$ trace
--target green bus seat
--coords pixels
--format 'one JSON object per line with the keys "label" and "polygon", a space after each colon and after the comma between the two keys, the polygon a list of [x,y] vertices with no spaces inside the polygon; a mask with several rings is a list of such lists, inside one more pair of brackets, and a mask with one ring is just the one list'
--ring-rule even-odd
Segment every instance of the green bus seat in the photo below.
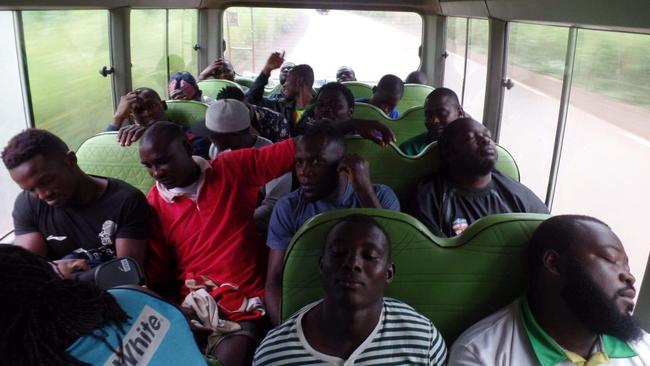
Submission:
{"label": "green bus seat", "polygon": [[208,105],[197,101],[175,100],[166,100],[167,108],[164,115],[170,120],[184,125],[187,127],[193,127],[198,123],[204,121]]}
{"label": "green bus seat", "polygon": [[355,99],[364,98],[369,98],[373,95],[372,86],[371,86],[362,82],[352,81],[342,82],[342,84],[348,88],[352,93]]}
{"label": "green bus seat", "polygon": [[253,79],[241,76],[236,76],[235,79],[235,83],[240,84],[238,85],[243,86],[249,88],[253,85],[254,81]]}
{"label": "green bus seat", "polygon": [[89,138],[84,141],[79,148],[76,153],[78,164],[83,171],[89,174],[120,179],[139,189],[146,195],[155,182],[141,164],[137,143],[130,146],[120,146],[117,142],[117,132],[104,132]]}
{"label": "green bus seat", "polygon": [[399,119],[391,119],[381,110],[377,107],[370,104],[357,102],[354,107],[353,118],[375,120],[379,121],[385,124],[392,130],[396,137],[398,144],[403,142],[426,131],[424,123],[424,111],[423,107],[412,108],[401,115]]}
{"label": "green bus seat", "polygon": [[460,235],[453,238],[439,238],[432,235],[422,223],[407,214],[387,210],[371,209],[347,209],[328,212],[316,216],[303,225],[293,238],[288,249],[284,263],[281,303],[281,317],[286,319],[303,306],[324,296],[320,283],[319,262],[326,232],[338,218],[353,213],[363,213],[375,217],[388,233],[392,243],[393,260],[396,266],[396,276],[386,291],[386,296],[393,297],[409,304],[432,321],[450,346],[460,333],[477,321],[509,303],[524,293],[526,284],[525,265],[525,248],[535,228],[550,215],[538,214],[505,214],[489,216],[478,220]]}
{"label": "green bus seat", "polygon": [[[347,152],[359,154],[370,163],[370,174],[373,183],[389,185],[395,192],[404,208],[408,203],[414,193],[418,183],[424,178],[439,171],[440,167],[440,160],[439,151],[436,141],[428,146],[425,150],[415,157],[405,155],[393,142],[385,149],[375,143],[357,136],[348,136],[346,140]],[[498,156],[496,167],[500,172],[518,181],[520,177],[518,166],[510,153],[498,144],[496,147]]]}
{"label": "green bus seat", "polygon": [[203,80],[198,82],[199,89],[203,91],[203,94],[212,98],[216,98],[219,92],[226,87],[231,86],[238,87],[236,88],[242,89],[238,84],[232,81],[221,79],[209,79]]}
{"label": "green bus seat", "polygon": [[265,87],[263,94],[266,97],[271,96],[269,95],[275,94],[281,92],[282,86],[282,85],[278,83],[278,84],[271,88],[269,88]]}
{"label": "green bus seat", "polygon": [[427,85],[417,84],[404,84],[404,93],[400,101],[397,106],[397,109],[402,113],[411,108],[416,107],[423,107],[426,97],[435,89],[432,87]]}

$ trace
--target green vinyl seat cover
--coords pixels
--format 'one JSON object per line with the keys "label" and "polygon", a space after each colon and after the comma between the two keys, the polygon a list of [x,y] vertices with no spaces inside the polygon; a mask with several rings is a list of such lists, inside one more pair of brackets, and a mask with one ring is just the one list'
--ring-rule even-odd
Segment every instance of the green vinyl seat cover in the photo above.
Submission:
{"label": "green vinyl seat cover", "polygon": [[403,301],[431,320],[449,345],[467,328],[477,321],[511,302],[525,292],[526,281],[525,268],[525,248],[535,228],[549,216],[540,214],[502,214],[485,217],[477,221],[456,238],[439,238],[434,236],[418,220],[404,213],[378,209],[347,209],[324,213],[316,216],[302,226],[292,239],[285,258],[282,283],[281,310],[282,319],[286,319],[303,306],[323,297],[320,279],[319,262],[327,231],[339,218],[354,213],[363,213],[373,216],[386,230],[392,243],[392,259],[396,267],[396,272],[393,282],[387,287],[385,295]]}
{"label": "green vinyl seat cover", "polygon": [[232,81],[223,79],[209,79],[203,80],[198,82],[199,89],[203,91],[203,95],[216,99],[218,93],[223,89],[229,86],[238,87],[236,88],[242,89],[240,85]]}
{"label": "green vinyl seat cover", "polygon": [[117,132],[104,132],[89,138],[82,143],[76,153],[78,165],[85,173],[94,175],[114,178],[122,180],[139,189],[146,195],[155,182],[141,163],[137,143],[127,146],[122,146],[117,143]]}
{"label": "green vinyl seat cover", "polygon": [[348,88],[352,93],[355,99],[368,98],[372,97],[373,92],[372,91],[372,86],[362,82],[352,81],[342,82],[342,84]]}
{"label": "green vinyl seat cover", "polygon": [[397,109],[402,113],[407,110],[416,107],[423,107],[426,97],[435,89],[432,87],[427,85],[417,84],[404,84],[404,92],[402,97],[400,101],[397,105]]}
{"label": "green vinyl seat cover", "polygon": [[176,122],[188,127],[193,127],[198,123],[204,121],[208,105],[201,102],[181,100],[166,100],[167,108],[165,111],[165,115],[168,120]]}
{"label": "green vinyl seat cover", "polygon": [[[347,153],[357,153],[368,161],[370,166],[370,174],[372,182],[376,184],[384,184],[389,186],[393,189],[400,201],[402,207],[406,207],[412,197],[419,182],[426,177],[438,172],[441,164],[438,146],[436,142],[431,144],[415,157],[406,155],[393,143],[384,148],[371,141],[355,136],[348,136],[346,140]],[[501,146],[496,145],[498,157],[496,164],[497,170],[517,181],[520,179],[519,169],[511,154]]]}
{"label": "green vinyl seat cover", "polygon": [[382,111],[377,107],[370,104],[357,102],[354,107],[353,114],[353,118],[376,120],[381,122],[388,126],[394,133],[399,144],[426,131],[424,111],[424,107],[418,107],[410,109],[400,115],[399,119],[391,119]]}
{"label": "green vinyl seat cover", "polygon": [[249,88],[253,86],[254,80],[250,78],[241,76],[236,76],[235,79],[235,83],[240,84],[238,85],[242,86]]}

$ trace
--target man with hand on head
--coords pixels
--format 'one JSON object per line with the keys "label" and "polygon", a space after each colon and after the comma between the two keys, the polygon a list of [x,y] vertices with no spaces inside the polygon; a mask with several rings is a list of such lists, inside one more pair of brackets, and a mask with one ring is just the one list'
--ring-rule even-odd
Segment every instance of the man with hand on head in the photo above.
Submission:
{"label": "man with hand on head", "polygon": [[61,139],[48,131],[37,129],[27,129],[12,138],[2,153],[2,159],[11,177],[23,190],[16,199],[13,214],[15,234],[15,244],[37,254],[53,259],[67,278],[74,271],[91,269],[89,267],[117,257],[131,257],[143,265],[147,248],[149,210],[144,195],[135,188],[122,181],[110,178],[86,175],[78,166],[76,156]]}
{"label": "man with hand on head", "polygon": [[257,350],[253,366],[305,365],[419,365],[436,366],[445,364],[447,352],[444,340],[429,319],[419,314],[410,306],[395,299],[384,297],[384,291],[395,275],[395,267],[391,259],[391,245],[389,237],[381,225],[369,216],[357,214],[344,217],[332,226],[326,235],[323,251],[320,261],[321,281],[324,291],[324,298],[301,309],[284,323],[270,332]]}
{"label": "man with hand on head", "polygon": [[606,224],[592,217],[576,215],[559,215],[544,221],[533,234],[527,250],[529,287],[527,294],[511,304],[473,325],[458,338],[451,349],[449,364],[463,366],[484,365],[505,366],[538,365],[546,366],[643,365],[650,363],[650,336],[640,328],[632,314],[636,292],[634,287],[635,279],[630,270],[626,253],[621,241]]}
{"label": "man with hand on head", "polygon": [[[140,139],[148,127],[158,121],[168,121],[164,113],[167,108],[167,104],[160,97],[157,92],[149,88],[139,88],[121,97],[113,119],[113,123],[107,127],[106,131],[119,131],[117,138],[120,145],[125,146],[129,146]],[[209,141],[206,137],[195,134],[190,127],[183,126],[187,138],[190,142],[194,153],[192,154],[208,158]]]}
{"label": "man with hand on head", "polygon": [[192,100],[204,103],[209,105],[215,102],[215,99],[205,96],[199,88],[195,79],[192,74],[186,71],[176,72],[170,79],[168,86],[169,99],[174,100]]}
{"label": "man with hand on head", "polygon": [[449,124],[457,119],[465,117],[469,117],[460,105],[459,100],[455,92],[450,89],[444,88],[437,88],[426,97],[424,105],[425,121],[425,126],[428,131],[407,140],[400,145],[400,150],[406,154],[413,156],[417,155],[422,151],[430,144],[438,140],[444,130]]}
{"label": "man with hand on head", "polygon": [[290,241],[302,224],[317,214],[333,210],[347,208],[383,208],[399,211],[400,207],[397,197],[389,187],[371,183],[368,162],[356,154],[346,154],[344,136],[330,123],[322,122],[317,124],[300,137],[296,145],[295,158],[295,170],[301,187],[279,200],[275,205],[269,226],[267,244],[270,249],[265,289],[266,303],[270,318],[275,325],[279,320],[279,306],[283,260]]}
{"label": "man with hand on head", "polygon": [[442,164],[440,172],[426,179],[418,185],[410,207],[412,214],[428,227],[435,236],[451,237],[459,234],[479,218],[493,214],[521,212],[538,213],[548,213],[547,207],[533,192],[522,184],[495,170],[497,152],[489,131],[481,124],[469,118],[461,118],[447,126],[438,142]]}
{"label": "man with hand on head", "polygon": [[206,80],[210,78],[228,80],[234,82],[235,78],[235,73],[234,68],[230,62],[222,58],[218,58],[209,65],[199,73],[198,81]]}

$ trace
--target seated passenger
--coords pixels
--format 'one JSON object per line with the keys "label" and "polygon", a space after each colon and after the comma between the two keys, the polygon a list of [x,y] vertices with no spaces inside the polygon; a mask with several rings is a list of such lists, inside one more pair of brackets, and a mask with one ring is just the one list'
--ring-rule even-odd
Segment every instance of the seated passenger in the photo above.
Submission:
{"label": "seated passenger", "polygon": [[351,68],[347,66],[342,66],[337,70],[336,75],[336,81],[340,83],[342,82],[351,81],[357,81],[354,70]]}
{"label": "seated passenger", "polygon": [[[215,157],[220,153],[246,148],[259,148],[273,144],[272,142],[260,136],[251,135],[250,111],[245,104],[233,99],[221,99],[209,108],[206,115],[206,128],[212,132],[210,139],[213,145],[210,152],[211,159]],[[267,183],[262,191],[264,199],[255,210],[254,216],[257,229],[265,236],[271,214],[274,206],[278,199],[291,191],[292,181],[291,173],[287,173]]]}
{"label": "seated passenger", "polygon": [[[282,87],[285,83],[289,73],[296,65],[292,62],[285,62],[284,58],[285,52],[273,52],[269,57],[265,65],[251,87],[246,94],[247,103],[260,104],[263,99],[263,95],[272,71],[276,69],[280,68],[279,79],[280,84]],[[269,95],[267,99],[272,100],[283,98],[282,89],[279,91]]]}
{"label": "seated passenger", "polygon": [[[313,107],[312,100],[313,100],[312,89],[314,81],[314,73],[310,66],[305,64],[297,65],[290,70],[282,89],[282,98],[263,98],[264,87],[268,81],[271,70],[278,68],[284,59],[275,52],[269,59],[262,73],[259,75],[246,97],[249,103],[269,108],[283,115],[293,128],[297,125],[305,111]],[[296,135],[292,130],[292,136]]]}
{"label": "seated passenger", "polygon": [[[211,351],[225,366],[250,364],[255,347],[262,338],[266,328],[262,301],[267,252],[255,229],[254,216],[260,188],[269,181],[291,171],[293,167],[295,150],[294,138],[258,149],[242,149],[219,156],[211,162],[192,156],[189,144],[178,126],[168,122],[159,122],[148,128],[140,142],[140,159],[156,182],[148,196],[148,201],[157,216],[146,269],[150,287],[167,291],[179,281],[210,279],[219,285],[227,283],[238,287],[235,292],[248,306],[241,310],[235,309],[232,313],[224,312],[225,319],[239,322],[242,330],[227,334]],[[384,125],[368,122],[364,124],[338,126],[346,133],[355,129],[359,134],[378,141],[377,134],[383,136],[382,145],[394,137]],[[190,290],[186,287],[174,289],[176,294],[187,295]]]}
{"label": "seated passenger", "polygon": [[290,132],[291,127],[285,117],[281,114],[268,108],[263,107],[251,104],[246,102],[245,96],[241,89],[234,87],[226,87],[219,92],[216,99],[234,99],[243,102],[250,109],[250,122],[252,127],[263,137],[273,142],[281,141],[291,137]]}
{"label": "seated passenger", "polygon": [[417,84],[428,85],[429,81],[427,76],[425,72],[418,70],[410,73],[409,74],[404,81],[404,83],[409,84]]}
{"label": "seated passenger", "polygon": [[[121,97],[117,108],[113,118],[113,123],[107,127],[106,131],[118,131],[118,143],[123,146],[128,146],[140,139],[147,128],[157,121],[168,121],[164,113],[167,108],[167,104],[160,97],[157,92],[149,88],[139,88]],[[210,142],[206,137],[195,134],[191,128],[184,126],[187,138],[191,143],[193,154],[207,159]],[[197,123],[198,126],[204,123]]]}
{"label": "seated passenger", "polygon": [[327,233],[320,264],[324,298],[302,308],[284,323],[270,332],[257,350],[253,364],[257,366],[292,365],[444,365],[447,353],[445,342],[430,320],[416,312],[412,307],[395,299],[384,297],[385,286],[393,280],[395,267],[391,259],[390,239],[385,231],[372,217],[356,214],[341,218]]}
{"label": "seated passenger", "polygon": [[450,124],[444,131],[438,143],[441,159],[441,171],[418,185],[411,207],[414,216],[429,228],[434,235],[448,237],[458,235],[479,218],[493,214],[518,212],[541,213],[548,213],[546,206],[535,194],[522,184],[502,174],[494,169],[497,158],[497,153],[489,131],[481,124],[469,118],[461,118]]}
{"label": "seated passenger", "polygon": [[90,282],[65,280],[57,275],[58,269],[45,259],[16,246],[2,244],[0,250],[0,296],[5,299],[0,317],[2,332],[0,339],[0,353],[4,365],[175,365],[206,365],[205,361],[196,344],[184,315],[174,306],[137,288],[117,288],[105,291]]}
{"label": "seated passenger", "polygon": [[222,58],[218,58],[200,72],[198,78],[199,81],[205,80],[210,78],[228,80],[234,82],[235,78],[235,73],[234,69],[232,65],[229,61]]}
{"label": "seated passenger", "polygon": [[131,257],[143,265],[147,247],[149,210],[145,197],[140,191],[124,182],[116,179],[87,175],[78,167],[76,156],[61,139],[48,131],[37,129],[27,129],[12,138],[2,153],[2,159],[11,177],[23,190],[16,199],[13,212],[15,235],[15,244],[43,256],[60,261],[68,273],[72,270],[86,270],[91,266],[118,257]]}
{"label": "seated passenger", "polygon": [[352,92],[342,84],[338,82],[331,82],[322,86],[315,98],[314,107],[306,111],[303,115],[299,123],[295,129],[297,135],[303,134],[309,129],[315,125],[317,121],[325,119],[335,123],[351,120],[354,108],[354,98]]}
{"label": "seated passenger", "polygon": [[192,74],[186,71],[174,73],[170,80],[168,87],[169,100],[192,100],[208,104],[211,104],[215,102],[213,98],[203,95],[201,90],[200,90],[196,81]]}
{"label": "seated passenger", "polygon": [[279,200],[274,208],[267,237],[267,244],[270,249],[265,292],[267,309],[273,323],[277,324],[279,320],[279,299],[281,286],[283,259],[288,246],[293,236],[306,221],[317,214],[333,210],[347,208],[383,208],[399,211],[400,205],[395,193],[388,187],[383,185],[373,185],[370,179],[368,162],[356,154],[345,155],[346,146],[343,135],[329,123],[319,123],[309,130],[297,142],[295,156],[295,168],[300,188]]}
{"label": "seated passenger", "polygon": [[444,129],[448,124],[459,118],[468,117],[460,105],[459,100],[455,92],[450,89],[444,88],[437,88],[426,97],[424,105],[425,125],[427,131],[404,142],[400,145],[400,150],[406,154],[413,156],[417,155],[433,142],[438,140]]}
{"label": "seated passenger", "polygon": [[373,87],[373,95],[369,98],[360,98],[355,100],[356,102],[369,103],[379,108],[389,117],[393,119],[399,118],[400,114],[396,107],[402,97],[404,89],[404,84],[400,78],[394,75],[388,74],[379,79],[377,86]]}
{"label": "seated passenger", "polygon": [[473,325],[458,338],[451,349],[449,365],[485,365],[504,366],[537,365],[645,365],[650,362],[650,336],[640,328],[632,314],[636,292],[634,286],[635,278],[630,272],[627,255],[620,240],[607,225],[591,217],[575,215],[562,215],[549,218],[537,228],[528,247],[528,269],[529,289],[527,294],[513,303]]}

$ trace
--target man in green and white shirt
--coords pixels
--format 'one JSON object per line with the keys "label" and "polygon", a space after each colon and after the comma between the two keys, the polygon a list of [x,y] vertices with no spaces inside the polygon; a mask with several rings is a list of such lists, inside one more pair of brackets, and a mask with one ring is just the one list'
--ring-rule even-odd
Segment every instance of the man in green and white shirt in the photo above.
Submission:
{"label": "man in green and white shirt", "polygon": [[464,332],[454,344],[451,350],[449,365],[487,365],[502,366],[537,365],[546,366],[645,365],[650,364],[650,335],[639,328],[631,313],[634,306],[634,278],[629,270],[628,259],[620,241],[607,225],[592,217],[573,215],[555,216],[541,224],[532,237],[528,250],[528,263],[530,283],[530,292],[505,308],[482,320]]}
{"label": "man in green and white shirt", "polygon": [[357,214],[346,216],[334,225],[328,233],[321,262],[321,279],[325,292],[324,299],[306,306],[284,323],[270,332],[256,351],[254,362],[255,366],[306,365],[444,365],[447,353],[443,338],[427,318],[419,314],[411,307],[397,300],[383,297],[385,286],[393,280],[394,268],[390,254],[390,244],[387,234],[375,220],[368,216]]}

